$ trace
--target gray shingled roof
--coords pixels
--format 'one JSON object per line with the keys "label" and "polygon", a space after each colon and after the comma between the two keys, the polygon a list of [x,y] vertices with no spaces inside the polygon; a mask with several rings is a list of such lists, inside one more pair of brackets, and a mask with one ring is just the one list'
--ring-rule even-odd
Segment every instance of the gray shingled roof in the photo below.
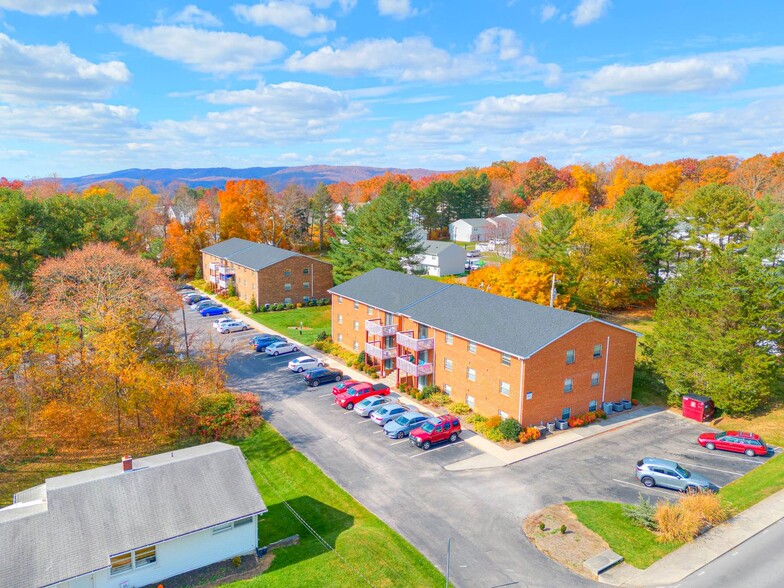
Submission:
{"label": "gray shingled roof", "polygon": [[257,244],[251,241],[239,238],[231,238],[200,250],[218,257],[225,258],[239,251]]}
{"label": "gray shingled roof", "polygon": [[[203,252],[211,254],[256,271],[275,264],[289,258],[296,256],[307,257],[292,251],[275,247],[238,238],[232,238],[200,250]],[[313,262],[325,263],[318,259]]]}
{"label": "gray shingled roof", "polygon": [[470,225],[480,227],[491,223],[487,218],[464,218],[460,219],[454,222],[464,221]]}
{"label": "gray shingled roof", "polygon": [[31,499],[41,492],[20,492],[16,504],[0,510],[0,582],[4,586],[46,586],[109,566],[111,556],[223,523],[267,511],[239,448],[222,443],[208,444],[134,460],[134,471],[123,473],[120,463],[45,480],[45,499],[23,505],[20,498]]}
{"label": "gray shingled roof", "polygon": [[461,249],[463,248],[451,242],[445,241],[425,240],[423,253],[429,255],[433,255],[437,256],[444,250],[450,247],[456,247]]}
{"label": "gray shingled roof", "polygon": [[329,292],[362,302],[374,307],[390,312],[397,313],[402,309],[415,302],[433,294],[449,286],[442,283],[384,269],[377,268],[332,288]]}

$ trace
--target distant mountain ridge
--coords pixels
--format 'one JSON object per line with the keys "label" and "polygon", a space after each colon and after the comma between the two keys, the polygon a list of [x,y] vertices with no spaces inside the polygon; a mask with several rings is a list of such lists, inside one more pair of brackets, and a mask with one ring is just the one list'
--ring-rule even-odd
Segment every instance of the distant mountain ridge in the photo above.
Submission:
{"label": "distant mountain ridge", "polygon": [[225,167],[172,169],[174,168],[142,169],[134,168],[107,173],[60,179],[64,186],[83,189],[93,184],[108,181],[114,181],[129,187],[137,185],[141,182],[151,186],[179,183],[192,187],[223,187],[228,180],[255,179],[263,179],[274,189],[278,190],[293,183],[312,190],[320,181],[326,184],[337,183],[343,181],[351,183],[382,175],[388,172],[395,174],[406,174],[416,179],[444,172],[420,168],[408,169],[355,166],[341,166],[314,165],[310,166],[280,167],[255,167],[236,169]]}

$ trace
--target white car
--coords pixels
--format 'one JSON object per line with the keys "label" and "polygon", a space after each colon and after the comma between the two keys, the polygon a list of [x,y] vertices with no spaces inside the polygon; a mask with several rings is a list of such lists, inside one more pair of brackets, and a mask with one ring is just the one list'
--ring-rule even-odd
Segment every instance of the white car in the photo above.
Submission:
{"label": "white car", "polygon": [[283,341],[274,343],[266,348],[266,353],[269,355],[276,356],[287,353],[291,352],[295,352],[299,350],[295,344],[288,341]]}
{"label": "white car", "polygon": [[220,330],[221,326],[225,324],[230,323],[237,322],[236,319],[235,319],[228,317],[217,318],[213,323],[213,327],[218,330]]}
{"label": "white car", "polygon": [[302,356],[292,360],[288,363],[288,367],[292,372],[302,373],[303,371],[318,367],[323,367],[323,362],[309,356]]}
{"label": "white car", "polygon": [[242,321],[232,320],[232,321],[224,323],[217,329],[219,333],[223,334],[240,331],[245,331],[250,329],[249,325]]}

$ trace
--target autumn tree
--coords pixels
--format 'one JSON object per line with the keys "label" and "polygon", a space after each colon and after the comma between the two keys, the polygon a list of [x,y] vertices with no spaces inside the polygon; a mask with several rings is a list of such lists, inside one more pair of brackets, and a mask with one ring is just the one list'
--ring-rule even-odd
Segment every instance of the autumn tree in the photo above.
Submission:
{"label": "autumn tree", "polygon": [[738,187],[729,185],[709,184],[698,189],[677,211],[688,225],[690,241],[698,246],[703,252],[716,247],[723,250],[728,246],[735,246],[746,239],[754,208],[753,200]]}
{"label": "autumn tree", "polygon": [[[533,260],[517,255],[507,262],[498,266],[487,266],[470,273],[466,281],[467,286],[495,294],[545,305],[549,305],[550,301],[552,280],[553,274],[548,264],[541,261]],[[569,301],[569,296],[565,294],[558,294],[553,305],[558,308],[567,308]]]}
{"label": "autumn tree", "polygon": [[315,192],[311,200],[314,221],[318,223],[319,231],[319,250],[323,250],[324,246],[324,242],[325,228],[332,219],[334,212],[335,205],[325,185],[321,181],[316,188]]}

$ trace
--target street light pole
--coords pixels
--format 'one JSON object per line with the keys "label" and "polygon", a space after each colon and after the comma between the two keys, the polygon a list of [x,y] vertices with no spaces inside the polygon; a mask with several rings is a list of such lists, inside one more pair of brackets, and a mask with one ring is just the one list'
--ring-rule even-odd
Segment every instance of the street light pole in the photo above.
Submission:
{"label": "street light pole", "polygon": [[451,537],[449,537],[448,539],[447,556],[446,565],[445,588],[449,588],[450,567],[451,545]]}
{"label": "street light pole", "polygon": [[189,343],[187,329],[186,318],[184,308],[184,304],[182,304],[181,307],[184,336],[186,353],[186,357],[189,361],[190,358],[189,351]]}

